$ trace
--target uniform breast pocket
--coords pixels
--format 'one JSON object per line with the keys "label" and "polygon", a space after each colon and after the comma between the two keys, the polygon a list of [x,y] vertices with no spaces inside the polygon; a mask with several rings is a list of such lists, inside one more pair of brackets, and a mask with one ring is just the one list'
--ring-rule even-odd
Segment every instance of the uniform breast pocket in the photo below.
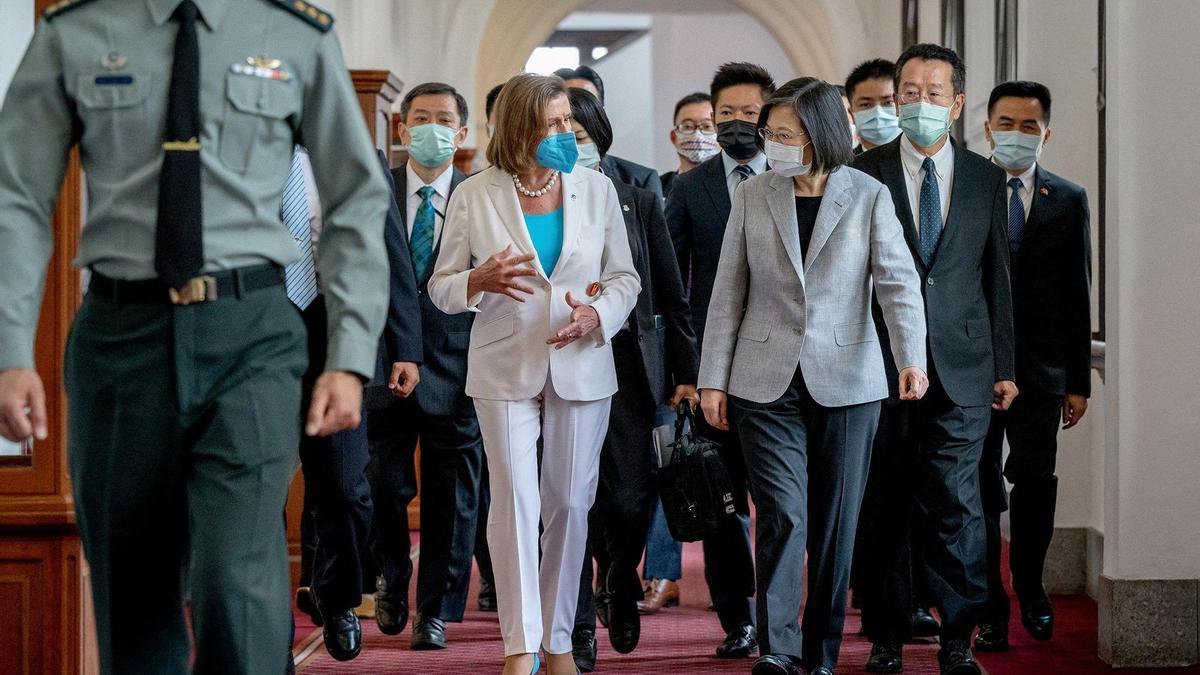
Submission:
{"label": "uniform breast pocket", "polygon": [[[76,95],[78,113],[83,125],[83,142],[88,150],[94,153],[107,153],[114,149],[111,145],[96,148],[93,143],[112,143],[114,139],[143,137],[149,129],[157,129],[160,122],[156,120],[151,123],[147,109],[149,95],[152,88],[152,76],[145,73],[105,73],[92,75],[80,75],[77,80]],[[94,171],[104,169],[98,166],[89,168]]]}
{"label": "uniform breast pocket", "polygon": [[299,84],[293,80],[275,80],[230,72],[226,80],[226,109],[221,131],[219,154],[221,162],[233,171],[244,173],[253,167],[256,156],[273,157],[289,153],[293,140],[292,128],[288,120],[299,108]]}

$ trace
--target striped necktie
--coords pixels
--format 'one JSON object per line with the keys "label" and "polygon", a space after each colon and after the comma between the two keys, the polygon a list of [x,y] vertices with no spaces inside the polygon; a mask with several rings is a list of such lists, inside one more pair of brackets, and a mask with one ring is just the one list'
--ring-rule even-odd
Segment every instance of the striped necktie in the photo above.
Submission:
{"label": "striped necktie", "polygon": [[285,271],[285,285],[288,298],[301,310],[305,310],[314,300],[318,292],[307,192],[299,153],[294,153],[290,170],[284,190],[281,209],[282,218],[301,255],[301,259],[289,265]]}
{"label": "striped necktie", "polygon": [[1012,177],[1008,182],[1011,192],[1009,200],[1009,216],[1008,220],[1010,253],[1014,256],[1019,252],[1023,235],[1023,231],[1026,220],[1024,205],[1021,195],[1023,184],[1018,177]]}
{"label": "striped necktie", "polygon": [[925,174],[921,185],[919,207],[919,245],[918,249],[923,262],[927,268],[931,267],[938,245],[942,230],[942,220],[939,188],[935,165],[931,158],[927,157],[923,160],[922,168]]}
{"label": "striped necktie", "polygon": [[739,183],[744,181],[756,174],[754,169],[747,164],[741,164],[736,166],[734,170],[739,175]]}
{"label": "striped necktie", "polygon": [[421,201],[414,219],[413,229],[410,238],[410,252],[418,284],[424,280],[429,266],[432,261],[435,224],[435,211],[431,198],[435,190],[432,186],[425,185],[417,191]]}

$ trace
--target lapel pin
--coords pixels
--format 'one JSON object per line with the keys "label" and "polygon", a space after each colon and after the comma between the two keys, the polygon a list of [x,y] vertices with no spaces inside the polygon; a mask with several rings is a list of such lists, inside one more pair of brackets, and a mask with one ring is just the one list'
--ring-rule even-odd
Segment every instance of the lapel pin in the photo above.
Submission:
{"label": "lapel pin", "polygon": [[572,200],[576,200],[577,196],[574,193],[570,195],[570,197]]}
{"label": "lapel pin", "polygon": [[104,55],[101,59],[101,65],[104,69],[112,71],[122,69],[126,62],[126,57],[118,52],[113,51]]}
{"label": "lapel pin", "polygon": [[1046,196],[1050,195],[1049,194],[1049,189],[1046,187],[1041,187],[1039,191],[1041,195]]}
{"label": "lapel pin", "polygon": [[628,212],[630,211],[630,207],[626,204],[624,204],[622,205],[623,211]]}
{"label": "lapel pin", "polygon": [[595,297],[600,294],[601,289],[601,285],[599,281],[594,281],[587,286],[586,293],[589,297]]}

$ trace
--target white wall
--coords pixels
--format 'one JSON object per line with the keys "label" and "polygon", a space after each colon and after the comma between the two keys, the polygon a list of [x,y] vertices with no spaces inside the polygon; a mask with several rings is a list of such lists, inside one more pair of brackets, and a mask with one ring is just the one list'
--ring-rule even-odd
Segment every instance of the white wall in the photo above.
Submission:
{"label": "white wall", "polygon": [[23,55],[29,40],[32,36],[34,27],[33,3],[28,0],[0,0],[0,100],[2,100],[12,77]]}
{"label": "white wall", "polygon": [[656,127],[651,121],[655,119],[654,85],[656,72],[647,66],[651,63],[654,36],[652,31],[600,61],[595,67],[605,83],[606,112],[614,130],[614,142],[610,152],[626,159],[650,166],[655,166],[653,147]]}

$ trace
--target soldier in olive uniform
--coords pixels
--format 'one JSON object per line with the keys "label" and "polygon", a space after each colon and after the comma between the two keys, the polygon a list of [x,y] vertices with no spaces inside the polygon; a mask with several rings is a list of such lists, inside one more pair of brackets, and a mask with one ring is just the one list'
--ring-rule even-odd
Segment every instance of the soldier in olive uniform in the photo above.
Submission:
{"label": "soldier in olive uniform", "polygon": [[[88,212],[75,264],[90,270],[90,283],[67,344],[65,380],[70,410],[68,445],[78,524],[91,570],[102,672],[186,673],[189,653],[183,602],[190,599],[199,673],[267,673],[283,671],[290,619],[283,510],[300,434],[322,435],[357,426],[364,379],[372,374],[387,303],[388,271],[382,235],[389,191],[375,158],[329,16],[299,0],[75,0],[48,9],[11,84],[0,115],[0,434],[11,439],[47,436],[43,385],[33,367],[34,333],[52,239],[51,216],[71,146],[78,142],[87,183]],[[281,195],[296,142],[308,148],[325,212],[319,271],[330,317],[327,361],[305,419],[299,383],[307,363],[305,325],[285,294],[283,267],[299,258],[298,246],[280,220]]]}

